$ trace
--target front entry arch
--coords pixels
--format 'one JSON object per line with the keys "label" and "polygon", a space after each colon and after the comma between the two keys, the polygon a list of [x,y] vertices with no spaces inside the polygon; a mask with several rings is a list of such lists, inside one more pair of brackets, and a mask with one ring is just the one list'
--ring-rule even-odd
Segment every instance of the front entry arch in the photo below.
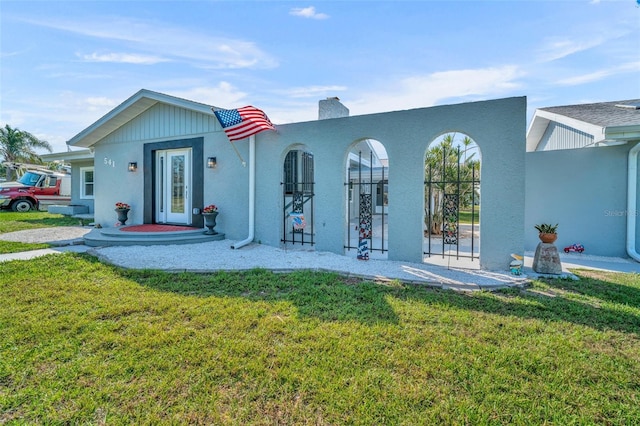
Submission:
{"label": "front entry arch", "polygon": [[386,259],[388,251],[388,181],[389,177],[388,158],[385,147],[379,141],[372,139],[365,139],[352,146],[348,154],[347,161],[345,187],[347,191],[346,198],[346,211],[347,223],[345,249],[347,253],[356,253],[358,259],[367,260],[372,257]]}
{"label": "front entry arch", "polygon": [[435,258],[460,260],[460,258],[472,260],[479,259],[480,217],[480,150],[476,143],[467,135],[458,133],[448,133],[434,140],[430,145],[425,157],[424,253],[425,261]]}
{"label": "front entry arch", "polygon": [[297,149],[290,149],[285,156],[283,167],[282,193],[283,201],[283,228],[281,242],[285,244],[315,245],[314,214],[314,188],[315,184],[314,167],[314,155],[303,147]]}

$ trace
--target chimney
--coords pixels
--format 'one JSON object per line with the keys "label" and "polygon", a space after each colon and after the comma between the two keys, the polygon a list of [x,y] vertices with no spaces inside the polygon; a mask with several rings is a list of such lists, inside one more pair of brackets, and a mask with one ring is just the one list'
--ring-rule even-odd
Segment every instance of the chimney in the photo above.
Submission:
{"label": "chimney", "polygon": [[319,120],[335,118],[348,117],[349,115],[349,109],[344,106],[340,101],[338,97],[329,97],[324,100],[319,100],[319,113],[318,118]]}

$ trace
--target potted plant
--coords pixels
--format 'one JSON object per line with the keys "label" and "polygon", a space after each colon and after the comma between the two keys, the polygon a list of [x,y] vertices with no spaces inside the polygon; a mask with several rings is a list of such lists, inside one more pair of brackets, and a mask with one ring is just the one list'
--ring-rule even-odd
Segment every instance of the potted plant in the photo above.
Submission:
{"label": "potted plant", "polygon": [[205,221],[205,225],[208,229],[204,234],[211,235],[215,235],[218,233],[213,229],[216,225],[216,220],[218,213],[218,207],[213,204],[207,206],[202,209],[202,215]]}
{"label": "potted plant", "polygon": [[121,202],[117,202],[115,205],[115,210],[117,214],[118,218],[118,222],[123,225],[125,225],[125,224],[128,219],[128,213],[130,210],[130,205],[126,203]]}
{"label": "potted plant", "polygon": [[548,224],[539,224],[534,226],[539,232],[539,236],[540,240],[544,243],[553,243],[557,238],[557,230],[558,224],[554,225]]}

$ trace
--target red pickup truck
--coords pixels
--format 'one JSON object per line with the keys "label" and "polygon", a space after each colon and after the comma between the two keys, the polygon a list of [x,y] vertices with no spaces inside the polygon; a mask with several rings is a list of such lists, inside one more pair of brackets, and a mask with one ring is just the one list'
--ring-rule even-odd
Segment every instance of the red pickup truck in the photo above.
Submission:
{"label": "red pickup truck", "polygon": [[38,209],[45,204],[68,204],[70,200],[70,176],[62,173],[40,169],[35,170],[28,170],[20,177],[18,181],[0,183],[0,208],[7,209],[11,209],[17,212],[24,212],[34,209]]}

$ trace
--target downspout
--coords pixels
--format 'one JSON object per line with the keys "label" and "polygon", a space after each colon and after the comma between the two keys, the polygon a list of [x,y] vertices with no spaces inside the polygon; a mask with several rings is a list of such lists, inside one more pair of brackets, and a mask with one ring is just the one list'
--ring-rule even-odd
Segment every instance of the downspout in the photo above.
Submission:
{"label": "downspout", "polygon": [[640,151],[640,143],[638,143],[629,151],[628,158],[628,182],[627,187],[628,191],[627,196],[627,225],[626,246],[627,254],[636,261],[640,262],[640,255],[636,248],[636,234],[637,212],[637,188],[638,170],[637,166],[638,162],[638,154]]}
{"label": "downspout", "polygon": [[239,249],[254,241],[255,227],[255,134],[249,137],[249,234],[247,238],[231,246],[232,249]]}

